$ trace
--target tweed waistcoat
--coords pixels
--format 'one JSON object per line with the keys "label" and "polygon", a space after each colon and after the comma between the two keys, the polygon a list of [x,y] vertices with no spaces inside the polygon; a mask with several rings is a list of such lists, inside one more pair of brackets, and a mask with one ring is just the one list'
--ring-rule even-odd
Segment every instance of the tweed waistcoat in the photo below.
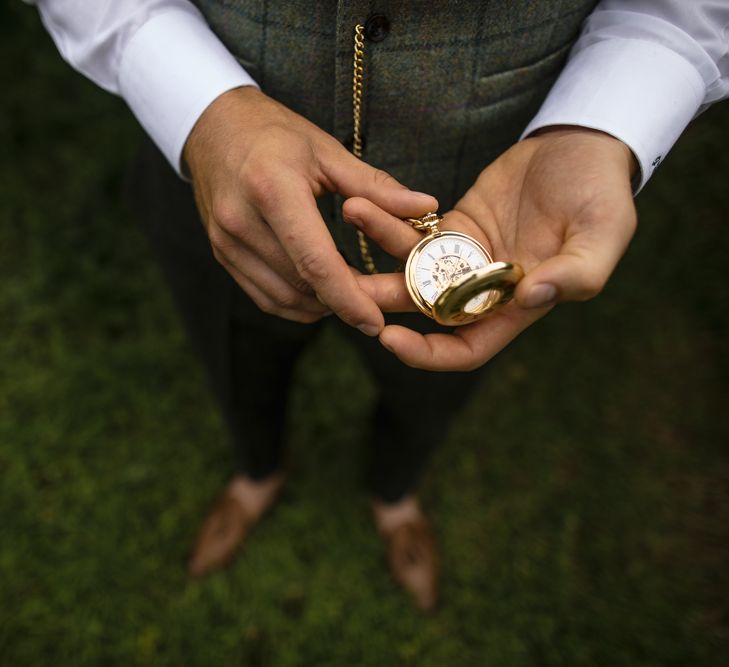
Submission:
{"label": "tweed waistcoat", "polygon": [[[520,133],[537,110],[564,63],[582,24],[597,0],[448,0],[356,0],[352,1],[270,0],[195,0],[213,30],[267,93],[351,147],[353,129],[352,110],[352,66],[355,24],[376,20],[375,30],[366,30],[363,99],[363,160],[385,170],[409,187],[436,196],[445,212],[465,193],[485,166],[517,140]],[[362,269],[354,230],[341,221],[341,199],[325,196],[319,205],[334,237],[348,261]],[[376,248],[372,248],[378,268],[391,271],[395,263]]]}

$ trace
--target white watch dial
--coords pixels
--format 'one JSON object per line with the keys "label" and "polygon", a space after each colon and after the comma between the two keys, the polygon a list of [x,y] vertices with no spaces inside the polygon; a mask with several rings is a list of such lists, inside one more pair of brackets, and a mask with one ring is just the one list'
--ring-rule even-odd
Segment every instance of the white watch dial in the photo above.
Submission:
{"label": "white watch dial", "polygon": [[[486,266],[491,261],[476,244],[461,236],[446,232],[431,239],[422,248],[417,259],[413,276],[417,289],[425,300],[432,305],[441,293],[450,286],[453,281],[472,271]],[[476,296],[467,303],[465,308],[466,312],[475,312],[488,296],[488,292]]]}

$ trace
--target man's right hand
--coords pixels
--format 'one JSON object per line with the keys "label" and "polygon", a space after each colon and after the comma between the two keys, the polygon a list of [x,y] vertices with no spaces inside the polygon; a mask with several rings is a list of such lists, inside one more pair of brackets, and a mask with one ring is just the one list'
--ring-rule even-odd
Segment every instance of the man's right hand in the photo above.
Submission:
{"label": "man's right hand", "polygon": [[360,288],[351,269],[339,253],[317,207],[315,198],[327,191],[366,198],[397,217],[416,217],[437,209],[438,203],[432,196],[410,191],[386,173],[371,167],[349,153],[336,139],[252,86],[231,90],[217,98],[204,112],[192,130],[185,145],[184,158],[192,177],[197,204],[216,258],[263,311],[297,322],[314,322],[331,311],[368,335],[378,335],[384,325],[383,315],[371,297]]}

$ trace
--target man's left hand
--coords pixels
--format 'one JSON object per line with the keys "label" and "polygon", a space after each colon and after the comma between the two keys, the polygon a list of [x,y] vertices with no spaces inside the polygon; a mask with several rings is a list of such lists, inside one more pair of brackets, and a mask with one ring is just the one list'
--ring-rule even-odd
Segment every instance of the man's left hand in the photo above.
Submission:
{"label": "man's left hand", "polygon": [[[580,127],[550,127],[514,145],[484,170],[474,185],[445,217],[442,228],[465,232],[484,244],[495,260],[520,263],[526,273],[516,289],[513,301],[479,321],[455,329],[451,334],[422,334],[401,326],[387,325],[380,334],[380,342],[408,366],[432,370],[470,370],[483,365],[521,332],[561,301],[586,300],[599,294],[635,232],[636,218],[630,179],[638,165],[627,145],[604,133]],[[391,254],[404,260],[423,235],[363,198],[353,198],[345,202],[343,216]],[[384,311],[416,311],[401,273],[359,276],[359,284]]]}

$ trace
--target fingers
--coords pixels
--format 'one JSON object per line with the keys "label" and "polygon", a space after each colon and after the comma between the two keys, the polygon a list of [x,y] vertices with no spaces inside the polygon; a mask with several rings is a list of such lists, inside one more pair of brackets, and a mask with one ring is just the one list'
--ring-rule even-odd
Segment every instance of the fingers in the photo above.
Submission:
{"label": "fingers", "polygon": [[422,239],[423,235],[401,219],[392,215],[370,201],[359,196],[345,201],[342,209],[344,221],[352,224],[362,231],[366,236],[376,243],[386,252],[393,256],[404,260],[415,245]]}
{"label": "fingers", "polygon": [[524,308],[537,308],[560,301],[582,301],[593,298],[600,293],[626,249],[635,229],[636,217],[632,199],[617,211],[613,210],[609,216],[582,224],[572,233],[568,230],[568,235],[558,254],[548,258],[530,270],[515,291],[515,301]]}
{"label": "fingers", "polygon": [[[424,233],[415,229],[401,218],[395,217],[372,202],[360,197],[353,197],[344,202],[342,211],[345,222],[354,225],[389,254],[405,260],[416,244],[424,238]],[[443,221],[439,225],[441,231],[448,230],[464,232],[474,237],[491,252],[493,247],[482,228],[471,218],[460,211],[453,210],[443,214]],[[411,215],[405,217],[416,217]]]}
{"label": "fingers", "polygon": [[289,259],[274,236],[270,228],[261,221],[253,210],[235,201],[229,208],[217,205],[217,216],[207,215],[207,230],[215,257],[246,293],[264,312],[294,321],[305,322],[316,321],[329,312],[328,308],[317,300],[307,284],[299,277]]}
{"label": "fingers", "polygon": [[337,191],[346,197],[363,197],[398,217],[416,217],[438,209],[438,201],[430,195],[409,190],[385,171],[376,169],[355,157],[339,145],[325,152],[321,163],[321,167],[326,177]]}
{"label": "fingers", "polygon": [[[331,312],[326,306],[318,301],[315,297],[298,292],[271,270],[257,270],[254,265],[251,279],[239,269],[240,264],[237,260],[244,258],[255,260],[254,256],[244,251],[236,258],[236,262],[230,261],[226,255],[216,250],[214,253],[216,258],[241,288],[263,312],[289,320],[304,323],[309,323],[317,321]],[[251,270],[251,266],[255,261],[243,263],[247,270]]]}
{"label": "fingers", "polygon": [[403,312],[416,311],[417,309],[406,287],[404,273],[391,273],[388,274],[361,275],[357,277],[358,284],[374,301],[383,312]]}
{"label": "fingers", "polygon": [[429,334],[423,335],[405,327],[394,325],[386,326],[380,335],[380,342],[406,365],[420,369],[436,371],[470,371],[483,365],[494,356],[525,329],[546,313],[548,309],[523,310],[512,304],[491,314],[475,323],[458,328],[453,334]]}
{"label": "fingers", "polygon": [[310,324],[321,319],[329,313],[327,310],[317,313],[282,307],[260,290],[254,284],[243,277],[237,277],[233,275],[240,286],[257,306],[264,312],[288,320],[305,324]]}
{"label": "fingers", "polygon": [[261,220],[257,212],[242,202],[236,201],[226,210],[218,204],[216,215],[209,217],[207,229],[211,244],[215,250],[225,255],[229,261],[256,282],[255,275],[260,267],[265,272],[277,274],[294,289],[303,294],[314,294],[308,284],[302,280],[285,251],[269,226]]}
{"label": "fingers", "polygon": [[[220,263],[233,275],[234,279],[241,284],[240,276],[256,286],[258,290],[269,299],[273,307],[282,310],[294,310],[323,315],[328,310],[313,294],[301,292],[288,282],[253,252],[237,244],[233,240],[223,248],[214,248],[214,254]],[[270,308],[265,308],[266,312],[270,312]]]}
{"label": "fingers", "polygon": [[356,327],[368,335],[377,335],[385,324],[382,313],[374,302],[359,286],[357,281],[339,252],[318,210],[309,185],[293,172],[289,172],[271,183],[269,195],[262,208],[262,213],[281,243],[302,279],[315,291],[320,301],[325,304],[345,322]]}

